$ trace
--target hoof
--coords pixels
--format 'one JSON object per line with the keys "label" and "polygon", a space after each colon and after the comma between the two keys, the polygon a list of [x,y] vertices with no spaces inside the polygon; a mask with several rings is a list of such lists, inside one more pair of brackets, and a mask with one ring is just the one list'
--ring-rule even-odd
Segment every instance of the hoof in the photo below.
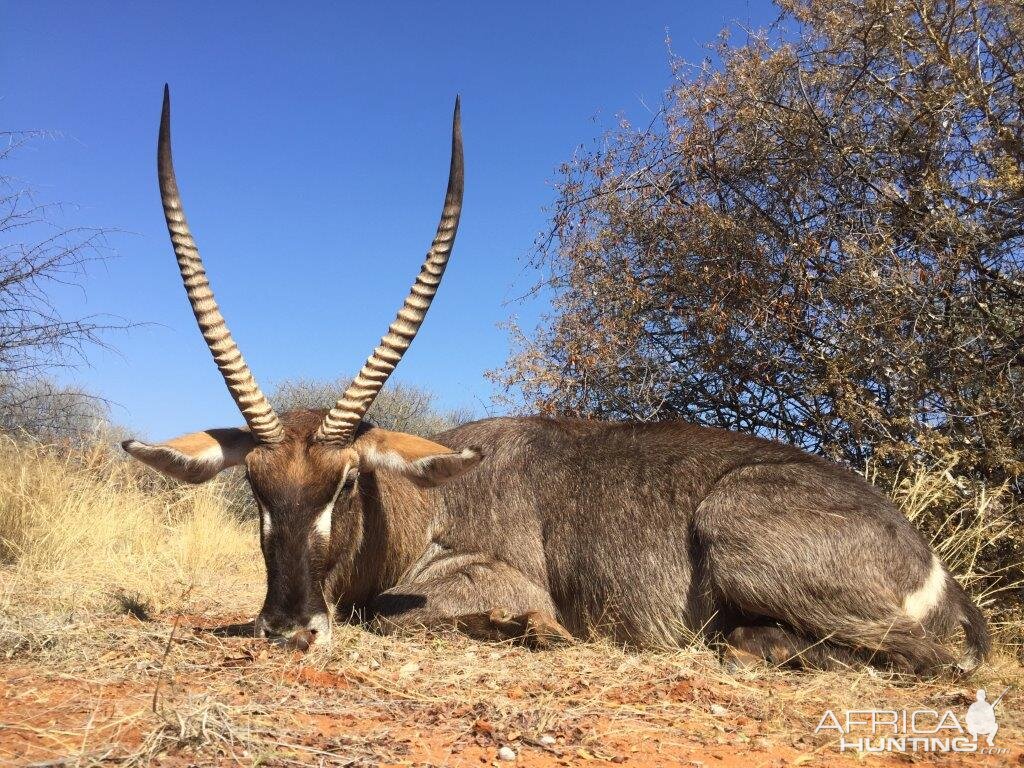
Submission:
{"label": "hoof", "polygon": [[575,639],[565,628],[552,617],[542,612],[532,612],[525,615],[525,631],[523,637],[524,643],[533,649],[547,649],[572,643]]}

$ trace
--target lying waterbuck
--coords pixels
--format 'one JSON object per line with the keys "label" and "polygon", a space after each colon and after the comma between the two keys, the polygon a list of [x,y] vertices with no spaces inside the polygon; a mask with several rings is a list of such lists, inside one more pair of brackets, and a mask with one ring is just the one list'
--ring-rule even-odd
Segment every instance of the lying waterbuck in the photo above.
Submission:
{"label": "lying waterbuck", "polygon": [[260,634],[306,643],[328,641],[333,616],[365,616],[381,631],[404,626],[455,627],[479,637],[518,639],[536,646],[601,634],[634,646],[678,645],[695,636],[722,638],[732,659],[809,664],[876,662],[920,673],[954,661],[944,642],[962,628],[971,665],[984,657],[989,647],[985,619],[915,529],[884,496],[853,473],[792,447],[739,434],[680,423],[638,424],[540,418],[499,418],[470,423],[429,439],[379,429],[361,419],[417,333],[440,283],[453,245],[463,199],[463,160],[458,100],[455,107],[450,174],[440,225],[419,275],[393,324],[336,405],[329,410],[276,413],[257,385],[224,323],[182,209],[171,158],[169,101],[165,93],[158,148],[159,181],[166,220],[188,297],[200,328],[247,426],[189,434],[158,445],[125,441],[127,453],[172,477],[199,484],[231,466],[244,465],[259,510],[268,589],[256,626]]}

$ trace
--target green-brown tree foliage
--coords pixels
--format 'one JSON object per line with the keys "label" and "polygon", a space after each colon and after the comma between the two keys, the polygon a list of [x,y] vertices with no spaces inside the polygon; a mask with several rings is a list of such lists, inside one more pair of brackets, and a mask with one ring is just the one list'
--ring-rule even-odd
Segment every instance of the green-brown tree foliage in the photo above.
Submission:
{"label": "green-brown tree foliage", "polygon": [[985,482],[1019,481],[1024,465],[1024,9],[1019,0],[916,2],[908,0],[784,0],[778,26],[739,45],[723,37],[716,46],[718,65],[676,65],[663,109],[649,127],[621,126],[562,167],[551,236],[540,243],[536,259],[554,296],[553,311],[531,337],[518,333],[519,348],[496,378],[543,412],[644,420],[682,418],[781,439],[856,466],[897,467],[906,463],[957,460],[959,471]]}

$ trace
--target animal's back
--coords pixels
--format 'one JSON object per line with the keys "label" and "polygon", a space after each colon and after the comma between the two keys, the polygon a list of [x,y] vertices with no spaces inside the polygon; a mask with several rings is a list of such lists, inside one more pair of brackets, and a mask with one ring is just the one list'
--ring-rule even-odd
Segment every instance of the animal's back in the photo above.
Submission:
{"label": "animal's back", "polygon": [[[885,497],[856,474],[794,448],[745,435],[678,422],[635,424],[532,417],[491,419],[467,424],[435,438],[454,449],[480,445],[488,456],[477,470],[443,490],[452,523],[446,534],[453,548],[481,552],[513,565],[550,592],[567,628],[579,637],[594,631],[643,646],[676,644],[706,628],[736,622],[776,619],[810,634],[836,631],[869,636],[888,620],[911,632],[917,619],[946,630],[961,617],[962,591],[947,611],[938,604],[946,589],[958,590],[916,530]],[[922,617],[906,616],[905,603],[914,593],[929,601]],[[935,594],[921,592],[937,575],[939,580]]]}
{"label": "animal's back", "polygon": [[885,507],[880,495],[856,476],[791,447],[743,435],[683,423],[629,424],[533,417],[492,419],[465,425],[435,438],[455,449],[479,444],[488,456],[478,470],[444,491],[453,516],[452,540],[456,547],[479,550],[517,566],[551,593],[567,627],[579,636],[595,629],[616,639],[646,645],[674,644],[709,620],[716,609],[694,556],[694,516],[703,501],[732,474],[746,467],[788,467],[790,471],[823,478],[821,482],[853,487],[876,507]]}

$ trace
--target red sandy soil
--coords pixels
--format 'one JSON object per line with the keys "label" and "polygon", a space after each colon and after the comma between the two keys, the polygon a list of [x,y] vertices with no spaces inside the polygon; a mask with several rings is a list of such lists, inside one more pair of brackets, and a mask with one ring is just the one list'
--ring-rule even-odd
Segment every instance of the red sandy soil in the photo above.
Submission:
{"label": "red sandy soil", "polygon": [[[125,763],[171,765],[360,765],[681,766],[733,768],[849,765],[866,760],[870,765],[1024,765],[1020,720],[1005,723],[996,744],[1009,750],[1005,755],[840,755],[835,738],[812,735],[822,708],[820,700],[801,698],[802,675],[774,672],[765,679],[732,680],[722,672],[702,675],[704,659],[691,669],[673,659],[644,660],[631,671],[613,676],[584,670],[603,661],[597,648],[540,654],[515,648],[477,644],[461,638],[378,639],[358,628],[344,628],[341,646],[326,657],[283,650],[250,637],[218,637],[209,630],[226,622],[203,616],[185,616],[168,646],[174,616],[143,623],[126,616],[93,622],[89,632],[107,637],[95,652],[65,659],[51,650],[18,654],[0,665],[0,764],[57,766]],[[969,701],[970,685],[960,687],[950,708],[962,713]],[[781,702],[782,716],[766,714],[765,699]],[[506,745],[517,753],[514,761],[499,760],[499,749]],[[613,665],[630,664],[628,657],[616,650]],[[454,666],[454,656],[472,661]]]}

